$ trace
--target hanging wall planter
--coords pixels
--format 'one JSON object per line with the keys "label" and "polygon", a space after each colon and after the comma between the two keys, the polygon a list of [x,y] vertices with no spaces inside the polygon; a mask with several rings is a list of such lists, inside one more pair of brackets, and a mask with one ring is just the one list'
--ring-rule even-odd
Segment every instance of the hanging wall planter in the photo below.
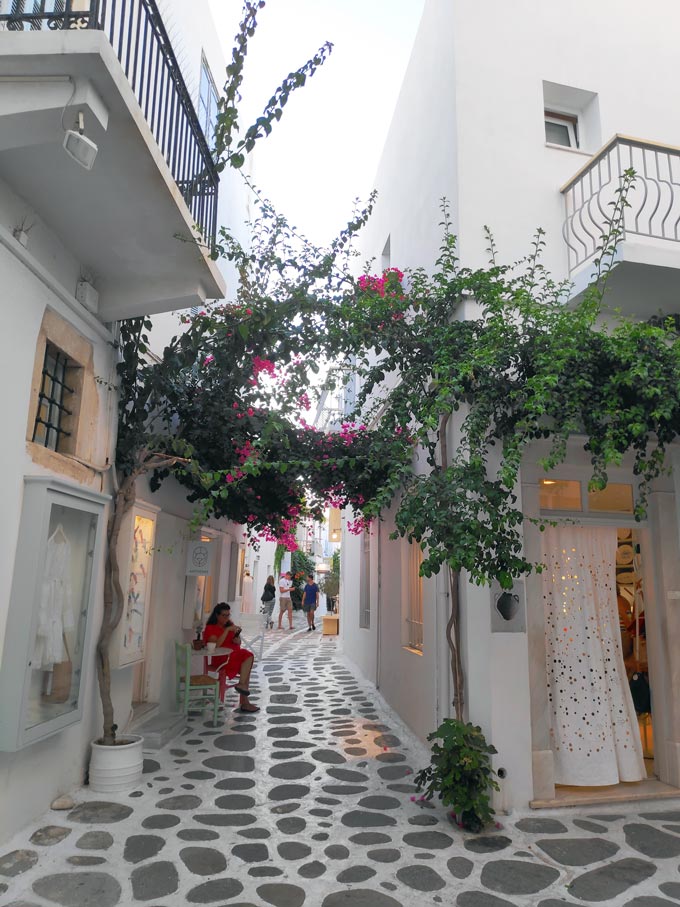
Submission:
{"label": "hanging wall planter", "polygon": [[130,735],[117,741],[114,745],[104,745],[96,740],[91,743],[91,757],[89,771],[89,785],[91,790],[106,793],[111,793],[131,789],[139,784],[142,776],[143,762],[142,748],[143,737],[135,735]]}

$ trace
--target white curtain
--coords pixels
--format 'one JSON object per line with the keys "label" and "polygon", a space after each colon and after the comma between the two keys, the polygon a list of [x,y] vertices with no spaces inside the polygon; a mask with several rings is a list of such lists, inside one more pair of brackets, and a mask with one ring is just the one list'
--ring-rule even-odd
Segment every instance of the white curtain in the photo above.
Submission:
{"label": "white curtain", "polygon": [[544,571],[541,575],[545,612],[547,673],[556,784],[587,786],[612,785],[622,781],[637,781],[646,777],[638,727],[622,656],[616,595],[615,562],[617,539],[616,528],[557,526],[546,528],[542,534]]}

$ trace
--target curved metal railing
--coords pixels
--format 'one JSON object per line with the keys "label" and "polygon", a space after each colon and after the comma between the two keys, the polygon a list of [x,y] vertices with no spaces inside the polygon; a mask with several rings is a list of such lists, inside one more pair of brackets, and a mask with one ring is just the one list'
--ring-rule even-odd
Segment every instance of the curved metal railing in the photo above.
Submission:
{"label": "curved metal railing", "polygon": [[623,235],[638,235],[666,241],[680,242],[680,148],[620,135],[616,135],[586,163],[561,189],[565,202],[566,217],[563,227],[563,235],[568,248],[570,273],[596,255],[616,200],[616,192],[621,186],[624,172],[630,168],[636,171],[636,180],[628,196],[622,223]]}

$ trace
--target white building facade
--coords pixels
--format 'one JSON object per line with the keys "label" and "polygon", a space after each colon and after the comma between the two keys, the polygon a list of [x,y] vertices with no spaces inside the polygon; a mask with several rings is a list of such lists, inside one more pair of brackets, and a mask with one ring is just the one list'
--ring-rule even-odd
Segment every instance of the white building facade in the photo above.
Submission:
{"label": "white building facade", "polygon": [[[567,7],[535,0],[473,4],[452,0],[428,0],[375,182],[380,196],[364,238],[364,251],[382,267],[433,267],[441,240],[439,201],[448,198],[462,266],[475,268],[489,264],[483,225],[491,226],[502,263],[526,256],[537,226],[548,233],[544,263],[557,280],[571,278],[575,294],[587,285],[597,242],[622,170],[632,166],[639,174],[610,286],[609,304],[641,319],[679,311],[680,118],[671,77],[680,30],[680,10],[669,0],[654,0],[641,18],[632,2],[576,0]],[[680,788],[680,707],[678,688],[680,627],[677,451],[670,456],[673,473],[655,484],[645,523],[634,522],[631,502],[636,480],[626,463],[610,472],[610,485],[604,499],[588,494],[589,458],[575,439],[564,466],[549,475],[538,469],[539,449],[526,458],[517,493],[527,516],[569,516],[575,519],[572,543],[589,575],[598,576],[593,538],[605,538],[607,564],[602,567],[623,600],[619,614],[639,626],[644,611],[646,639],[638,632],[629,654],[623,636],[614,643],[631,734],[649,780],[592,771],[577,778],[564,767],[553,695],[555,654],[544,574],[516,584],[514,606],[505,614],[499,591],[461,582],[467,714],[499,752],[494,767],[505,769],[495,806],[507,809],[596,801],[604,795],[659,796]],[[341,634],[345,650],[422,740],[452,711],[453,689],[445,633],[449,604],[445,577],[418,580],[418,553],[405,542],[388,540],[393,524],[389,515],[360,538],[343,533]],[[558,542],[541,543],[540,533],[527,525],[524,551],[533,562],[550,561]],[[641,673],[651,688],[653,708],[631,710],[628,682]],[[594,761],[595,743],[585,740],[581,761]]]}
{"label": "white building facade", "polygon": [[[225,294],[225,278],[209,254],[218,224],[243,220],[240,190],[230,183],[222,194],[210,152],[210,135],[224,64],[206,0],[193,2],[138,0],[113,4],[94,0],[0,1],[0,284],[3,288],[3,328],[0,334],[0,370],[4,408],[1,492],[3,519],[0,531],[0,678],[4,703],[0,713],[0,839],[5,839],[85,778],[90,741],[102,734],[95,665],[95,646],[101,622],[106,525],[115,480],[117,321],[200,306]],[[240,527],[225,523],[206,525],[193,540],[187,528],[193,512],[181,489],[168,483],[155,495],[140,481],[138,499],[122,530],[119,550],[127,611],[112,645],[112,687],[119,732],[156,717],[159,739],[171,728],[175,686],[174,640],[191,637],[193,627],[218,600],[239,600],[247,543]],[[186,562],[191,541],[203,542],[209,552],[207,570],[192,576]]]}

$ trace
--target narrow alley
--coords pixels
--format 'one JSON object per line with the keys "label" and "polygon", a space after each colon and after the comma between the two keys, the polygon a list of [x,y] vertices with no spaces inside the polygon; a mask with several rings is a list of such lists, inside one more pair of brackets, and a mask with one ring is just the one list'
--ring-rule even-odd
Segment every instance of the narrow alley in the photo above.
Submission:
{"label": "narrow alley", "polygon": [[225,726],[216,729],[200,714],[164,751],[147,755],[142,786],[131,792],[105,798],[82,789],[75,792],[76,806],[68,812],[48,812],[0,851],[0,903],[6,907],[106,907],[144,903],[157,907],[202,904],[237,907],[399,907],[456,903],[462,907],[503,907],[510,904],[555,907],[568,903],[601,902],[632,907],[662,907],[680,899],[680,803],[642,805],[634,816],[621,804],[612,812],[593,808],[499,817],[499,826],[477,836],[459,831],[441,806],[418,802],[412,775],[427,759],[425,748],[408,733],[367,683],[360,679],[337,652],[337,637],[272,631],[253,689],[262,710],[253,718],[225,710]]}

